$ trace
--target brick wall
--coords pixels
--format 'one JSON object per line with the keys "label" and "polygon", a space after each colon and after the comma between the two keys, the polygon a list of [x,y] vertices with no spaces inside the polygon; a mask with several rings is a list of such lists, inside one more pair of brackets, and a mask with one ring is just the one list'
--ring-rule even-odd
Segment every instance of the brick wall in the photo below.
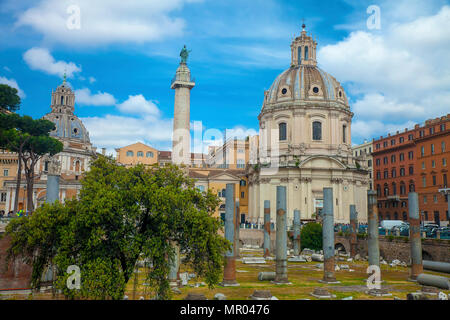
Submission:
{"label": "brick wall", "polygon": [[7,253],[6,252],[10,245],[10,237],[5,237],[0,239],[0,290],[17,289],[26,289],[30,288],[30,284],[32,268],[21,261],[10,262],[8,269],[5,272],[5,261]]}

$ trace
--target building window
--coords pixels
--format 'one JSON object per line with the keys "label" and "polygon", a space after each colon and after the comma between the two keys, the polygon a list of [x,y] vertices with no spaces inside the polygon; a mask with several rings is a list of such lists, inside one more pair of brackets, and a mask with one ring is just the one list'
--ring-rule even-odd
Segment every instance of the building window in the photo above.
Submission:
{"label": "building window", "polygon": [[395,145],[395,139],[392,139],[391,142],[391,146]]}
{"label": "building window", "polygon": [[372,167],[372,160],[368,160],[368,167]]}
{"label": "building window", "polygon": [[376,165],[379,166],[380,164],[380,159],[378,159],[380,158],[376,159]]}
{"label": "building window", "polygon": [[407,213],[405,212],[402,213],[403,221],[407,221]]}
{"label": "building window", "polygon": [[399,158],[400,161],[404,161],[404,153],[400,153]]}
{"label": "building window", "polygon": [[404,141],[404,137],[400,137],[399,139],[399,143],[403,143]]}
{"label": "building window", "polygon": [[434,127],[430,127],[432,128],[429,128],[429,132],[430,134],[434,134]]}
{"label": "building window", "polygon": [[413,166],[410,166],[409,169],[409,175],[413,175],[414,174],[414,170]]}
{"label": "building window", "polygon": [[446,127],[445,124],[441,124],[440,126],[440,130],[441,132],[445,131]]}
{"label": "building window", "polygon": [[[65,97],[61,96],[61,105],[65,104],[64,103],[64,98]],[[61,110],[60,111],[61,113]]]}
{"label": "building window", "polygon": [[302,61],[301,54],[301,48],[299,45],[298,50],[298,63],[301,64],[301,59]]}
{"label": "building window", "polygon": [[388,172],[386,169],[384,172],[384,179],[387,179],[388,177]]}
{"label": "building window", "polygon": [[432,179],[433,186],[436,186],[436,176],[434,175],[433,174]]}
{"label": "building window", "polygon": [[409,186],[409,192],[415,192],[415,186],[412,182]]}
{"label": "building window", "polygon": [[445,149],[445,144],[444,140],[441,144],[442,153],[443,152],[445,152],[446,148]]}
{"label": "building window", "polygon": [[447,174],[443,174],[443,187],[446,188],[447,186]]}
{"label": "building window", "polygon": [[376,147],[377,150],[380,149],[380,144],[378,143],[377,142]]}
{"label": "building window", "polygon": [[434,144],[431,144],[431,154],[434,154],[435,151]]}
{"label": "building window", "polygon": [[423,187],[426,187],[426,178],[424,175],[422,178],[422,183]]}
{"label": "building window", "polygon": [[393,195],[395,195],[397,194],[396,186],[396,183],[394,183],[396,182],[392,183],[392,187],[393,193],[392,191]]}
{"label": "building window", "polygon": [[413,135],[411,134],[408,135],[408,139],[409,141],[413,140]]}
{"label": "building window", "polygon": [[409,151],[411,152],[408,152],[408,159],[411,160],[413,159],[413,151]]}
{"label": "building window", "polygon": [[432,163],[432,168],[435,168],[435,160],[432,160],[431,165]]}
{"label": "building window", "polygon": [[442,165],[445,166],[446,166],[446,158],[443,158],[442,161]]}
{"label": "building window", "polygon": [[308,46],[305,46],[305,52],[304,59],[307,60],[308,60],[309,56],[308,58]]}
{"label": "building window", "polygon": [[423,203],[426,204],[427,204],[427,197],[425,194],[423,197]]}
{"label": "building window", "polygon": [[393,155],[391,157],[391,163],[395,163],[396,161],[396,157],[397,156]]}
{"label": "building window", "polygon": [[384,157],[383,159],[383,163],[386,164],[388,164],[388,157]]}
{"label": "building window", "polygon": [[395,178],[396,176],[396,170],[397,169],[393,168],[391,174],[392,178]]}
{"label": "building window", "polygon": [[134,152],[132,151],[127,151],[126,156],[129,157],[133,157],[134,156]]}
{"label": "building window", "polygon": [[381,175],[380,171],[377,171],[376,176],[377,180],[380,180],[381,179]]}
{"label": "building window", "polygon": [[147,152],[146,155],[147,158],[153,158],[154,157],[154,153],[152,152]]}
{"label": "building window", "polygon": [[343,125],[343,143],[346,143],[346,136],[347,126],[345,125]]}
{"label": "building window", "polygon": [[204,192],[205,191],[205,187],[202,185],[198,185],[197,188],[199,191]]}
{"label": "building window", "polygon": [[405,176],[405,168],[400,168],[400,176]]}
{"label": "building window", "polygon": [[386,141],[383,142],[383,147],[387,147],[388,146],[388,142]]}
{"label": "building window", "polygon": [[316,122],[313,122],[313,140],[322,140],[322,123],[318,121],[314,121]]}
{"label": "building window", "polygon": [[9,176],[9,170],[8,169],[4,169],[4,174],[2,174],[6,177]]}
{"label": "building window", "polygon": [[422,169],[425,169],[425,162],[422,162]]}
{"label": "building window", "polygon": [[145,154],[141,151],[138,151],[137,153],[137,157],[143,157],[144,155]]}
{"label": "building window", "polygon": [[1,194],[1,198],[0,201],[2,202],[6,202],[7,194],[6,192],[2,192]]}
{"label": "building window", "polygon": [[421,155],[423,158],[425,151],[425,149],[423,145],[421,148]]}
{"label": "building window", "polygon": [[244,167],[245,169],[245,161],[242,159],[238,159],[237,162],[237,168],[243,169]]}
{"label": "building window", "polygon": [[433,198],[434,203],[437,203],[438,202],[437,197],[437,195],[434,195]]}
{"label": "building window", "polygon": [[[405,195],[406,193],[406,188],[404,183],[401,183],[400,186],[400,193],[401,195]],[[403,202],[402,205],[403,207]]]}
{"label": "building window", "polygon": [[241,180],[240,182],[240,186],[246,186],[246,181],[245,180]]}
{"label": "building window", "polygon": [[287,137],[287,127],[286,123],[280,123],[279,126],[279,140],[281,141],[285,141]]}
{"label": "building window", "polygon": [[241,198],[245,198],[245,192],[241,192]]}
{"label": "building window", "polygon": [[381,189],[380,185],[377,185],[377,196],[380,197],[381,195]]}
{"label": "building window", "polygon": [[424,131],[422,130],[420,130],[419,135],[421,137],[425,136],[424,135]]}
{"label": "building window", "polygon": [[386,184],[384,187],[384,195],[385,197],[389,196],[389,188]]}

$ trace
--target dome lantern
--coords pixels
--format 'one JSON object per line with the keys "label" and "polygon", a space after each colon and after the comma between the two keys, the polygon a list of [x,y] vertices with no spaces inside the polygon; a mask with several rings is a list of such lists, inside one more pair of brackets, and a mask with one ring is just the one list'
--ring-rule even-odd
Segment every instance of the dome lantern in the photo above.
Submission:
{"label": "dome lantern", "polygon": [[292,41],[291,46],[291,66],[307,65],[316,66],[317,63],[316,58],[316,50],[317,44],[312,37],[307,35],[306,30],[305,24],[302,25],[302,30],[301,34]]}

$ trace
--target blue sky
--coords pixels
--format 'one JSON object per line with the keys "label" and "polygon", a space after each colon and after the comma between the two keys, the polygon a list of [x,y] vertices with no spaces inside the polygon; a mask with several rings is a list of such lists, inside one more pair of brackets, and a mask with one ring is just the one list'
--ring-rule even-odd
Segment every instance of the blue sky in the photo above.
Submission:
{"label": "blue sky", "polygon": [[[131,0],[127,1],[111,0],[39,0],[30,1],[0,0],[0,83],[7,83],[18,88],[22,97],[20,113],[40,117],[50,111],[51,90],[61,84],[63,71],[67,70],[69,83],[76,92],[76,113],[84,122],[95,146],[113,149],[139,140],[160,149],[170,150],[174,93],[169,86],[179,62],[179,51],[185,43],[192,52],[187,62],[196,81],[191,97],[191,121],[202,121],[203,129],[233,129],[236,135],[243,136],[258,129],[258,117],[264,94],[277,75],[290,66],[290,43],[294,34],[299,34],[303,17],[308,31],[318,38],[318,64],[344,85],[353,111],[352,142],[357,143],[411,126],[426,119],[450,113],[450,7],[448,1],[348,1],[222,0]],[[378,5],[381,15],[381,29],[367,29],[366,22],[370,15],[366,11],[370,5]],[[66,11],[72,4],[80,8],[80,29],[72,30],[66,26],[71,14]]]}

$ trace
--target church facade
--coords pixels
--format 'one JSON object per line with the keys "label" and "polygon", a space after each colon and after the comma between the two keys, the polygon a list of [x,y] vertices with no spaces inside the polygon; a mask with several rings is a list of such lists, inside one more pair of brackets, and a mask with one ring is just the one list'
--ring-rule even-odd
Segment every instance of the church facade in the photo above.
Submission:
{"label": "church facade", "polygon": [[323,206],[323,187],[329,187],[333,189],[335,223],[349,223],[349,205],[356,205],[359,222],[367,222],[367,191],[369,187],[369,175],[364,164],[358,163],[353,155],[351,145],[351,125],[353,116],[344,89],[336,79],[317,66],[316,54],[317,42],[307,34],[304,25],[301,35],[294,39],[291,45],[291,66],[276,78],[269,90],[265,91],[262,109],[258,117],[259,123],[259,136],[256,150],[251,150],[252,158],[247,168],[249,191],[249,220],[255,223],[263,223],[264,200],[270,200],[271,210],[271,219],[276,220],[276,186],[287,186],[287,214],[288,224],[292,224],[294,209],[301,211],[301,220],[314,220]]}

